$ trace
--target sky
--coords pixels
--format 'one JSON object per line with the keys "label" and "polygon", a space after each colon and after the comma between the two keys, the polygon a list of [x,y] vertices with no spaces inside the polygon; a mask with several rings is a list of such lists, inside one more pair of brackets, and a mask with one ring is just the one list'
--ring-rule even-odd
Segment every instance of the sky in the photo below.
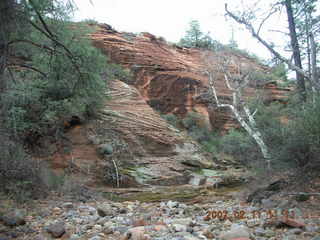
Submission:
{"label": "sky", "polygon": [[[167,41],[174,42],[178,42],[184,35],[188,27],[191,20],[198,20],[200,24],[202,32],[206,33],[209,32],[212,38],[223,43],[228,43],[232,36],[232,31],[235,39],[241,49],[245,49],[257,55],[262,58],[267,59],[271,57],[270,53],[261,45],[245,30],[231,20],[227,20],[224,16],[224,5],[226,1],[229,1],[229,9],[238,10],[242,2],[247,4],[257,0],[182,0],[162,0],[160,1],[152,0],[74,0],[78,8],[74,16],[74,20],[78,21],[86,19],[93,19],[101,23],[106,23],[110,25],[118,31],[135,32],[133,33],[148,32],[154,35],[164,37]],[[262,31],[263,35],[267,40],[276,42],[280,45],[284,45],[284,36],[270,30],[274,28],[283,29],[286,22],[282,15],[273,17],[270,21],[266,23],[266,29]],[[263,0],[264,4],[268,3],[272,0]]]}

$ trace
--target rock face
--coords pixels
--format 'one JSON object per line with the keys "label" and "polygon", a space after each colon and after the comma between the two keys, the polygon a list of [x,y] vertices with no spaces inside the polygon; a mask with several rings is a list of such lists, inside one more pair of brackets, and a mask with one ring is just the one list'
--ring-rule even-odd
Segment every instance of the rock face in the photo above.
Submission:
{"label": "rock face", "polygon": [[109,85],[108,99],[96,120],[93,120],[86,124],[74,126],[67,131],[66,136],[69,140],[69,150],[66,154],[63,147],[51,157],[51,164],[54,169],[68,169],[76,173],[83,179],[87,176],[94,178],[88,181],[95,184],[95,179],[101,179],[110,186],[131,187],[142,185],[178,185],[188,183],[192,177],[192,172],[205,168],[213,168],[214,164],[211,157],[202,151],[200,146],[189,137],[169,124],[155,111],[148,105],[136,88],[118,80],[114,80]]}
{"label": "rock face", "polygon": [[[224,109],[216,109],[212,102],[210,97],[207,77],[204,73],[208,59],[213,59],[210,63],[214,69],[220,63],[215,53],[209,53],[194,49],[181,48],[167,43],[162,39],[147,33],[137,35],[126,33],[119,33],[106,24],[93,27],[98,29],[91,37],[95,46],[99,48],[115,62],[131,70],[134,76],[129,80],[114,80],[109,85],[108,100],[98,119],[82,126],[76,126],[69,129],[67,134],[70,144],[68,153],[63,152],[63,148],[52,155],[52,166],[56,169],[67,168],[85,175],[98,176],[107,183],[114,186],[161,185],[184,184],[190,183],[196,185],[208,184],[215,185],[220,182],[220,176],[205,177],[199,181],[195,177],[194,172],[203,169],[215,169],[211,156],[207,156],[201,149],[199,145],[170,125],[160,117],[160,113],[164,114],[171,113],[183,117],[189,113],[195,111],[203,116],[203,125],[210,129],[228,129],[237,125],[229,112]],[[272,83],[264,87],[265,98],[269,101],[278,100],[283,100],[285,89],[280,89]],[[230,101],[231,93],[226,87],[221,74],[216,74],[215,84],[219,97],[224,101]],[[234,62],[241,62],[265,70],[265,66],[257,65],[254,59],[225,52],[226,57],[232,58]],[[251,97],[257,89],[249,86],[244,92],[245,97]],[[231,66],[231,72],[236,70]]]}
{"label": "rock face", "polygon": [[[131,176],[135,182],[161,185],[176,184],[183,184],[189,181],[188,171],[203,166],[212,167],[213,163],[206,160],[206,158],[197,143],[187,139],[185,135],[170,125],[156,112],[146,103],[140,94],[135,88],[120,81],[113,81],[109,86],[111,99],[107,101],[106,105],[96,123],[92,124],[95,128],[96,138],[99,143],[113,145],[114,152],[111,156],[105,155],[104,157],[109,168],[118,168],[118,178],[130,185],[130,181],[122,178],[123,175]],[[194,162],[196,166],[190,166],[183,164],[188,160]],[[119,157],[115,154],[119,152]]]}
{"label": "rock face", "polygon": [[[99,48],[115,62],[129,68],[134,74],[134,79],[127,84],[135,87],[140,93],[143,98],[152,108],[165,114],[172,113],[184,117],[188,112],[195,111],[203,115],[206,119],[209,128],[228,129],[237,125],[228,111],[223,109],[218,110],[211,104],[211,100],[208,93],[208,83],[207,76],[203,73],[206,68],[208,59],[215,59],[209,64],[217,66],[219,61],[215,53],[208,53],[198,49],[190,48],[182,48],[165,42],[162,38],[158,38],[148,33],[144,33],[137,35],[126,33],[120,33],[114,30],[108,25],[100,25],[99,30],[91,36],[95,46]],[[280,101],[285,100],[285,94],[289,89],[280,88],[272,83],[259,87],[264,89],[264,96],[266,101]],[[267,67],[257,64],[255,60],[235,53],[227,52],[223,55],[232,58],[234,63],[240,62],[251,66],[255,69],[267,71]],[[216,85],[218,97],[229,102],[231,98],[231,93],[226,87],[222,75],[217,74]],[[252,96],[257,89],[249,87],[245,91],[246,96]],[[234,71],[231,66],[230,71]]]}

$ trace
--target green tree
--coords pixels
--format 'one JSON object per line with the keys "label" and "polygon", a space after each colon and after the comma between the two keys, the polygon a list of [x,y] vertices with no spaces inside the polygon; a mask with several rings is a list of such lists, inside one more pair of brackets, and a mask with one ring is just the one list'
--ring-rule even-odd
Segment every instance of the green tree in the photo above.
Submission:
{"label": "green tree", "polygon": [[287,75],[288,69],[287,71],[286,65],[282,63],[279,63],[272,66],[272,73],[274,77],[278,80],[288,81],[286,80],[288,80]]}
{"label": "green tree", "polygon": [[61,0],[33,0],[23,1],[5,0],[1,2],[2,6],[0,15],[2,19],[7,19],[9,25],[1,24],[0,33],[1,52],[6,53],[4,58],[2,54],[0,69],[0,76],[2,80],[1,105],[3,116],[4,125],[10,129],[17,136],[25,136],[31,133],[46,134],[47,130],[61,128],[64,121],[74,115],[84,117],[92,115],[101,105],[105,99],[106,81],[102,74],[113,65],[106,65],[107,59],[90,42],[86,36],[90,31],[86,24],[75,24],[70,21],[70,15],[75,8],[71,1],[66,2]]}
{"label": "green tree", "polygon": [[185,36],[180,40],[179,45],[187,47],[203,48],[208,49],[214,49],[220,44],[211,38],[209,31],[206,35],[201,30],[199,21],[195,20],[194,20],[190,22],[189,27],[189,28],[186,32]]}
{"label": "green tree", "polygon": [[200,30],[200,26],[199,21],[195,20],[192,20],[189,24],[189,28],[186,32],[185,36],[180,40],[180,44],[189,47],[199,47],[200,45],[201,40],[203,36],[203,32]]}

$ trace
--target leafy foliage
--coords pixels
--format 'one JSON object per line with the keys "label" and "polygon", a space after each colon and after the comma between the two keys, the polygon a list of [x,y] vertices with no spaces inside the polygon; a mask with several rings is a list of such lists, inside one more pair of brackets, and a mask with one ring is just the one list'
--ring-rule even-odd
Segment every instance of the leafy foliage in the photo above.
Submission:
{"label": "leafy foliage", "polygon": [[277,80],[288,81],[287,75],[288,73],[288,71],[285,65],[286,64],[280,63],[275,65],[272,68],[272,73],[273,75]]}
{"label": "leafy foliage", "polygon": [[164,114],[160,116],[167,121],[167,122],[173,126],[177,127],[179,122],[178,117],[177,119],[176,115],[172,114]]}
{"label": "leafy foliage", "polygon": [[[106,83],[102,76],[103,71],[106,67],[106,59],[98,50],[91,46],[88,40],[83,37],[83,29],[76,31],[70,31],[67,29],[73,26],[61,24],[59,28],[59,35],[61,40],[73,55],[72,60],[69,59],[69,56],[60,49],[52,53],[52,51],[45,51],[41,48],[29,46],[21,42],[21,51],[24,55],[30,54],[31,59],[31,64],[46,75],[23,69],[16,74],[16,81],[10,84],[7,91],[2,96],[2,101],[7,113],[7,118],[6,125],[16,133],[20,134],[24,134],[31,131],[42,132],[46,131],[48,127],[57,124],[61,124],[63,120],[74,115],[80,116],[93,114],[99,107],[103,101],[106,87]],[[47,42],[47,47],[54,48],[54,43],[49,41],[41,34],[36,32],[32,34],[32,42]],[[27,53],[22,50],[27,48]]]}

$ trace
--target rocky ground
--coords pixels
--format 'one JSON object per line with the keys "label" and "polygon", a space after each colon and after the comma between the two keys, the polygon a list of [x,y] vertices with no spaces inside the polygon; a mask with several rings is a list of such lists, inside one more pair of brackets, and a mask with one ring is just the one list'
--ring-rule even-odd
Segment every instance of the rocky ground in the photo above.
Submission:
{"label": "rocky ground", "polygon": [[50,197],[50,200],[39,200],[25,206],[14,207],[5,201],[0,202],[1,206],[0,231],[0,240],[17,239],[35,239],[39,240],[50,239],[80,239],[101,240],[105,239],[134,240],[167,240],[171,239],[176,240],[215,239],[228,240],[243,240],[254,239],[258,240],[273,239],[284,239],[288,240],[301,239],[320,240],[320,219],[317,207],[306,209],[300,206],[301,204],[291,199],[264,199],[261,204],[254,205],[240,201],[234,193],[229,193],[222,197],[214,194],[200,199],[194,198],[186,202],[172,200],[158,201],[150,200],[146,202],[135,200],[120,202],[113,201],[101,198],[100,199],[90,198],[80,200],[64,197]]}

